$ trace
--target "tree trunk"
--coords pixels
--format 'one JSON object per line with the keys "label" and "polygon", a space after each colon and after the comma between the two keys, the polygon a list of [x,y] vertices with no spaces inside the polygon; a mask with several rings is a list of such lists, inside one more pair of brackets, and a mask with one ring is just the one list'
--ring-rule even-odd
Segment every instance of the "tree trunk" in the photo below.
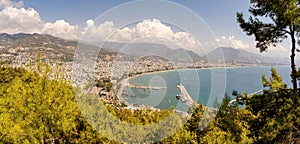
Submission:
{"label": "tree trunk", "polygon": [[292,69],[291,75],[293,87],[293,92],[294,90],[295,95],[297,95],[297,74],[295,62],[295,57],[296,43],[295,36],[293,32],[292,32],[291,36],[292,42],[291,57],[290,55],[291,61],[291,71]]}

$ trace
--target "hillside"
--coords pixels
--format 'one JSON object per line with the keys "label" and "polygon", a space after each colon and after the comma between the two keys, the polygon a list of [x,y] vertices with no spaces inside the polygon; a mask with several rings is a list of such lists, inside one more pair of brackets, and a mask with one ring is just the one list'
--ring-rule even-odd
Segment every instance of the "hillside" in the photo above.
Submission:
{"label": "hillside", "polygon": [[[99,49],[103,46],[97,46],[76,41],[67,40],[49,35],[39,34],[26,34],[22,33],[16,34],[10,34],[2,33],[0,36],[0,57],[4,60],[13,60],[17,57],[22,57],[22,59],[35,59],[37,53],[41,53],[41,58],[62,61],[70,61],[73,59],[76,47],[80,46],[81,54],[88,57],[89,51],[84,51],[84,49]],[[162,60],[167,60],[177,62],[191,62],[191,59],[195,60],[199,60],[200,58],[198,55],[191,51],[185,50],[181,48],[179,49],[172,49],[166,46],[161,44],[145,43],[133,43],[129,44],[125,43],[121,43],[107,42],[99,52],[99,57],[104,57],[107,55],[121,55],[125,54],[129,56],[140,57],[155,56]]]}
{"label": "hillside", "polygon": [[41,53],[41,58],[45,59],[49,59],[57,61],[70,61],[73,59],[76,47],[80,46],[82,51],[81,52],[84,56],[88,56],[90,52],[89,49],[98,49],[102,48],[99,53],[99,57],[103,58],[109,55],[121,55],[125,54],[129,58],[132,56],[140,58],[152,56],[164,61],[169,60],[167,61],[177,62],[190,63],[209,58],[209,62],[213,63],[222,60],[224,55],[225,62],[228,63],[260,64],[272,64],[276,65],[289,63],[289,60],[284,58],[276,58],[266,57],[248,52],[244,50],[225,47],[221,47],[214,50],[206,56],[201,57],[192,51],[181,48],[175,49],[170,48],[163,44],[147,43],[127,43],[107,42],[102,46],[98,46],[82,43],[75,41],[67,40],[49,35],[39,34],[26,34],[22,33],[18,34],[8,34],[4,33],[0,35],[0,56],[2,60],[7,61],[15,60],[18,56],[22,61],[35,60],[37,53]]}
{"label": "hillside", "polygon": [[[4,34],[0,34],[0,57],[7,59],[14,59],[14,57],[18,56],[26,58],[35,58],[38,52],[41,54],[41,58],[56,60],[63,61],[69,61],[73,59],[74,53],[77,46],[79,45],[84,48],[91,49],[100,49],[98,47],[91,45],[80,43],[76,41],[67,40],[60,38],[48,35],[40,34],[26,34],[22,33],[9,35],[11,34],[2,33]],[[101,50],[100,55],[111,55],[115,53],[105,50]]]}
{"label": "hillside", "polygon": [[[226,47],[221,47],[214,50],[207,55],[207,58],[209,58],[211,62],[215,62],[222,61],[223,58],[223,56],[226,63],[238,63],[257,64],[287,64],[289,63],[289,59],[287,58],[279,58],[267,57],[252,53],[246,51],[242,49],[237,49]],[[224,53],[223,54],[223,55],[220,54]]]}
{"label": "hillside", "polygon": [[166,46],[167,45],[152,43],[124,43],[110,42],[106,42],[102,47],[105,49],[111,50],[117,52],[123,53],[125,54],[134,56],[139,57],[152,56],[156,56],[161,57],[170,61],[177,62],[188,62],[197,61],[201,59],[201,57],[195,53],[191,51],[183,49],[184,48],[173,49]]}

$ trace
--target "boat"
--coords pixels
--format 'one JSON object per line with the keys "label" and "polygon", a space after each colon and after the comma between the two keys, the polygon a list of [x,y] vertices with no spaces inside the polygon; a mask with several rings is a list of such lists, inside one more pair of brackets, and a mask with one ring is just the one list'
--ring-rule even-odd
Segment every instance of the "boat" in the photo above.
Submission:
{"label": "boat", "polygon": [[182,95],[178,94],[177,93],[176,98],[180,100],[182,97]]}
{"label": "boat", "polygon": [[158,87],[153,87],[150,89],[155,90],[160,90],[160,88]]}

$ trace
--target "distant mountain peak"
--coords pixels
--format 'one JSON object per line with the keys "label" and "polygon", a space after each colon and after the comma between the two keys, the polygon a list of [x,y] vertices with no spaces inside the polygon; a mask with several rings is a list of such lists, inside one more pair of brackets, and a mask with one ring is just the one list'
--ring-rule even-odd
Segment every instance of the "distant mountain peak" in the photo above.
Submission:
{"label": "distant mountain peak", "polygon": [[238,49],[230,47],[221,47],[217,48],[208,54],[207,57],[211,61],[216,61],[214,62],[225,60],[226,63],[238,63],[257,64],[266,64],[264,63],[273,64],[286,64],[289,62],[288,59],[282,58],[275,58],[260,56],[262,55],[252,53],[247,51],[243,49]]}
{"label": "distant mountain peak", "polygon": [[160,57],[170,61],[177,62],[191,62],[196,61],[201,59],[201,57],[195,53],[191,51],[181,48],[173,49],[163,44],[155,43],[129,43],[131,44],[124,43],[110,42],[106,42],[103,46],[104,49],[108,49],[113,51],[122,53],[138,57],[153,56]]}

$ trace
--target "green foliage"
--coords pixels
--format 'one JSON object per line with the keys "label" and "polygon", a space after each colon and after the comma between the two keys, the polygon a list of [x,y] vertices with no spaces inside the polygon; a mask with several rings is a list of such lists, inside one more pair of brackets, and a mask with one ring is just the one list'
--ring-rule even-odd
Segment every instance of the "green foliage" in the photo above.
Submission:
{"label": "green foliage", "polygon": [[272,90],[273,90],[277,91],[275,90],[286,89],[287,87],[287,85],[283,82],[282,78],[276,70],[275,68],[271,68],[271,74],[272,72],[271,76],[272,75],[269,81],[267,80],[266,75],[263,75],[262,78],[262,83],[264,87],[269,87],[271,91]]}
{"label": "green foliage", "polygon": [[[300,135],[299,131],[300,127],[300,100],[295,98],[292,90],[287,89],[280,76],[275,69],[272,69],[272,76],[268,81],[265,75],[263,79],[263,85],[271,88],[266,90],[262,94],[246,97],[246,93],[241,95],[236,92],[234,94],[238,100],[236,104],[228,106],[229,96],[225,97],[215,118],[212,122],[208,121],[214,116],[213,110],[209,110],[201,104],[195,105],[191,108],[192,115],[188,117],[187,122],[183,125],[186,119],[174,113],[174,110],[166,110],[156,111],[148,109],[138,110],[132,110],[125,107],[119,107],[112,103],[104,103],[100,106],[98,96],[80,93],[80,91],[74,88],[65,80],[44,63],[38,63],[38,68],[33,68],[36,72],[31,71],[20,68],[14,68],[7,66],[0,66],[0,143],[119,143],[118,140],[130,143],[146,142],[167,143],[237,143],[295,143],[300,142]],[[147,126],[151,128],[151,131],[143,131],[147,128],[142,126]],[[79,94],[75,102],[74,92]],[[170,131],[174,132],[171,136],[165,135]],[[76,101],[81,103],[83,105],[77,105]],[[241,103],[246,108],[240,108]],[[122,126],[125,122],[126,126]]]}
{"label": "green foliage", "polygon": [[[286,38],[288,33],[293,35],[297,32],[300,23],[299,12],[300,11],[297,0],[274,0],[270,1],[262,0],[251,0],[252,6],[249,10],[251,16],[248,22],[245,21],[242,13],[237,13],[237,19],[239,23],[241,28],[249,35],[254,35],[256,39],[257,43],[257,48],[259,48],[261,52],[266,50],[269,46],[282,41],[282,39]],[[259,19],[263,17],[269,18],[272,22],[268,23],[264,23],[264,21]]]}
{"label": "green foliage", "polygon": [[205,130],[205,134],[202,138],[202,143],[300,143],[300,135],[299,131],[300,127],[299,122],[300,124],[300,102],[298,98],[294,96],[294,91],[287,88],[286,84],[284,84],[281,77],[273,67],[271,70],[272,74],[270,79],[268,80],[264,74],[263,79],[263,85],[270,88],[262,93],[249,96],[245,93],[242,95],[235,91],[233,93],[237,100],[235,104],[228,106],[229,98],[225,98],[213,123]]}
{"label": "green foliage", "polygon": [[178,115],[169,110],[155,111],[149,109],[137,110],[132,110],[125,107],[115,107],[114,105],[106,104],[103,105],[97,102],[97,96],[91,96],[87,97],[83,95],[78,97],[79,106],[84,116],[91,125],[95,128],[104,136],[117,141],[129,143],[150,143],[158,141],[165,138],[177,130],[183,125],[182,118]]}
{"label": "green foliage", "polygon": [[255,140],[256,143],[290,143],[295,142],[296,139],[299,143],[299,133],[297,138],[293,136],[295,136],[293,132],[300,128],[295,127],[299,122],[299,105],[293,101],[293,91],[288,89],[283,89],[276,91],[272,91],[268,90],[264,92],[264,93],[260,95],[256,95],[247,100],[247,104],[246,109],[252,112],[257,118],[249,121],[250,125],[251,135]]}
{"label": "green foliage", "polygon": [[[52,69],[43,63],[40,63],[37,68],[32,68],[37,70],[37,72],[33,72],[20,68],[14,68],[7,66],[0,67],[0,78],[1,82],[0,87],[0,142],[7,143],[117,143],[104,137],[112,136],[108,138],[116,137],[118,141],[123,137],[133,135],[129,141],[134,142],[143,141],[146,137],[148,141],[155,140],[157,136],[166,134],[172,128],[180,127],[183,119],[175,115],[173,116],[173,111],[166,110],[162,112],[150,110],[137,110],[133,111],[128,109],[121,109],[108,104],[93,111],[95,108],[92,104],[100,100],[95,97],[94,101],[89,101],[92,95],[81,94],[63,79],[59,79],[60,76],[53,76],[57,79],[51,80],[53,77]],[[136,125],[150,125],[161,121],[171,116],[167,123],[158,124],[150,133],[143,133],[143,129],[133,129],[120,127],[112,125],[102,125],[101,123],[92,127],[87,123],[91,121],[82,115],[78,108],[74,98],[74,92],[78,93],[82,96],[79,100],[86,100],[87,105],[82,105],[86,107],[80,110],[86,110],[94,116],[97,120],[102,119],[108,122],[110,117],[106,115],[105,110],[120,120],[126,123]],[[188,131],[182,130],[181,133],[177,133],[170,139],[178,141],[189,140],[189,137],[184,137],[190,134]],[[96,130],[102,129],[101,134]]]}
{"label": "green foliage", "polygon": [[179,129],[178,131],[168,138],[158,143],[192,143],[196,144],[197,143],[201,143],[201,139],[203,135],[203,131],[201,128],[201,124],[204,122],[200,120],[206,119],[202,117],[205,110],[205,107],[201,104],[197,104],[199,105],[193,105],[193,106],[190,111],[192,111],[192,115],[186,118],[187,121],[184,126]]}
{"label": "green foliage", "polygon": [[183,127],[174,134],[168,138],[163,140],[157,143],[185,143],[195,144],[200,143],[198,138],[200,137],[194,132],[196,131],[190,131],[185,128],[185,127]]}
{"label": "green foliage", "polygon": [[198,105],[194,105],[192,109],[193,112],[192,115],[187,122],[186,125],[187,130],[192,131],[194,131],[198,134],[196,135],[200,135],[201,130],[200,129],[201,123],[200,123],[203,116],[203,114],[205,110],[204,106],[202,105],[204,104],[200,104]]}
{"label": "green foliage", "polygon": [[110,82],[109,82],[104,86],[106,87],[104,87],[107,92],[111,91],[113,84]]}
{"label": "green foliage", "polygon": [[[291,46],[291,71],[292,69],[291,76],[293,85],[294,93],[297,94],[297,75],[295,61],[296,41],[298,37],[299,39],[300,33],[300,19],[299,15],[300,9],[299,4],[299,0],[274,0],[270,1],[264,0],[251,0],[252,7],[249,8],[249,12],[251,16],[250,15],[249,21],[245,21],[243,17],[244,17],[242,13],[237,13],[237,20],[241,28],[245,31],[247,35],[254,35],[257,43],[256,47],[260,49],[261,52],[265,51],[270,46],[276,46],[276,43],[282,42],[282,40],[290,36],[292,48]],[[267,18],[270,22],[266,21]]]}
{"label": "green foliage", "polygon": [[106,92],[110,92],[113,86],[113,85],[110,81],[109,79],[104,79],[102,80],[96,80],[95,85],[97,87],[104,88]]}
{"label": "green foliage", "polygon": [[252,132],[249,136],[253,138],[255,143],[296,143],[300,142],[299,131],[299,118],[300,110],[299,99],[294,97],[294,93],[292,89],[287,89],[285,84],[282,81],[281,76],[277,73],[275,69],[272,69],[272,76],[268,82],[264,75],[263,77],[264,85],[270,87],[270,89],[265,91],[261,94],[251,96],[246,99],[246,105],[245,109],[251,112],[254,116],[254,118],[248,120],[249,124],[249,130]]}
{"label": "green foliage", "polygon": [[250,132],[248,129],[248,125],[247,120],[251,118],[252,118],[252,114],[246,110],[242,109],[236,105],[228,107],[228,103],[230,100],[229,96],[226,95],[215,118],[215,119],[209,127],[205,130],[205,134],[202,138],[202,142],[205,143],[229,143],[227,144],[236,143],[251,143],[252,139],[247,137],[247,136]]}
{"label": "green foliage", "polygon": [[73,92],[72,87],[61,81],[55,81],[47,80],[47,75],[45,72],[42,77],[37,73],[29,72],[19,68],[14,69],[9,67],[1,67],[1,73],[6,73],[6,75],[1,78],[0,103],[1,101],[0,114],[2,119],[0,124],[1,130],[1,135],[4,136],[3,140],[7,140],[13,142],[28,142],[32,143],[41,142],[49,142],[53,140],[64,142],[68,141],[61,136],[62,135],[68,136],[72,134],[72,130],[75,126],[74,119],[71,115],[74,114],[74,110],[76,107],[76,102],[70,102],[73,98],[72,94]]}

